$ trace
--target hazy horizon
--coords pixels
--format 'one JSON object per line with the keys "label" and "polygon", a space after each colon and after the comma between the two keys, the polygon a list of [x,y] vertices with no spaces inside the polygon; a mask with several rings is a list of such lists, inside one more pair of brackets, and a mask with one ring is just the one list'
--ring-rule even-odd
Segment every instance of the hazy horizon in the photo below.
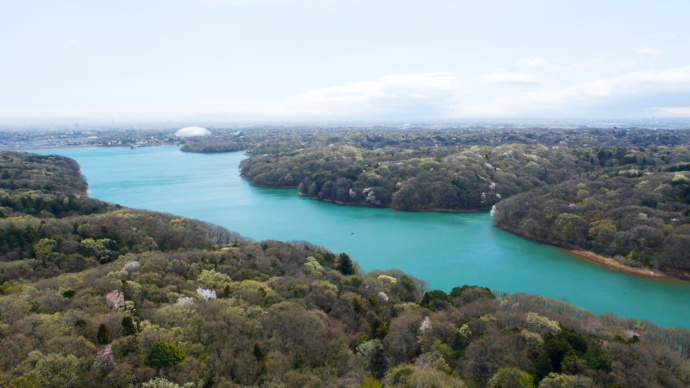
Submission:
{"label": "hazy horizon", "polygon": [[428,129],[456,129],[460,130],[473,128],[502,129],[537,128],[546,129],[581,129],[585,128],[616,129],[660,129],[677,130],[690,129],[690,118],[648,119],[518,119],[511,118],[481,119],[453,119],[419,120],[339,121],[248,121],[244,122],[227,120],[160,120],[156,119],[142,120],[125,120],[64,118],[60,119],[47,118],[33,119],[6,119],[0,119],[0,131],[12,132],[19,131],[98,132],[140,130],[145,131],[175,131],[181,128],[191,126],[199,126],[213,130],[265,128],[321,128],[334,128],[370,129],[383,128],[404,130],[417,128]]}

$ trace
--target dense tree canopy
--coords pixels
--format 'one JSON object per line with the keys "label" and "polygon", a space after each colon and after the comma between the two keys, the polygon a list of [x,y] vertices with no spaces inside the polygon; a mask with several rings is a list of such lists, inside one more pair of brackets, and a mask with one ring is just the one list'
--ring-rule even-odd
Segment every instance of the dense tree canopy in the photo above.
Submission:
{"label": "dense tree canopy", "polygon": [[255,156],[243,163],[242,174],[255,184],[261,186],[298,187],[301,193],[319,199],[349,204],[388,207],[400,210],[474,210],[488,209],[503,198],[551,183],[558,183],[590,168],[590,164],[581,160],[577,154],[537,146],[507,145],[495,147],[477,146],[412,150],[396,148],[388,148],[372,150],[360,149],[349,146],[314,148],[284,154]]}
{"label": "dense tree canopy", "polygon": [[677,170],[690,156],[688,147],[651,147],[647,149],[628,149],[626,154],[620,153],[615,162],[609,158],[612,151],[601,149],[596,162],[610,167],[595,170],[559,184],[540,188],[509,198],[497,204],[493,214],[497,224],[507,229],[538,240],[578,249],[583,249],[613,257],[622,263],[636,267],[653,267],[680,277],[690,278],[690,238],[690,180],[686,172]]}

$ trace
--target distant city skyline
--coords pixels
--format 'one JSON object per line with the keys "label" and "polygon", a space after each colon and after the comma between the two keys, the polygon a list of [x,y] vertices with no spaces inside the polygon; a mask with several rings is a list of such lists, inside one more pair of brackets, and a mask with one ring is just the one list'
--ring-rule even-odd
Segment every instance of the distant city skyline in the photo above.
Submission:
{"label": "distant city skyline", "polygon": [[690,31],[687,0],[652,2],[645,1],[461,0],[450,1],[368,0],[166,0],[103,2],[83,1],[0,1],[0,126],[28,122],[134,122],[138,121],[306,123],[477,120],[621,119],[636,120],[690,119]]}

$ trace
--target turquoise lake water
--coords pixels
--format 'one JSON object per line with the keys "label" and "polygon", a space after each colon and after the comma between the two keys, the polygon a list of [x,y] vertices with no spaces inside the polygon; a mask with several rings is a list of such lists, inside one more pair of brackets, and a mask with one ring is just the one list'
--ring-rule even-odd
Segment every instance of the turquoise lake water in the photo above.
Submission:
{"label": "turquoise lake water", "polygon": [[430,287],[447,291],[465,284],[482,286],[511,293],[522,292],[565,300],[599,314],[614,313],[622,317],[653,321],[663,327],[690,327],[690,282],[649,279],[620,273],[575,257],[560,249],[526,240],[493,227],[489,213],[415,213],[335,205],[299,196],[297,190],[255,188],[239,176],[239,162],[246,157],[241,153],[213,154],[181,153],[176,146],[144,148],[79,148],[35,151],[44,154],[59,154],[73,158],[79,162],[89,183],[89,196],[128,207],[166,212],[219,224],[255,240],[273,239],[287,241],[296,240],[309,241],[337,253],[346,252],[366,271],[398,268],[429,283]]}

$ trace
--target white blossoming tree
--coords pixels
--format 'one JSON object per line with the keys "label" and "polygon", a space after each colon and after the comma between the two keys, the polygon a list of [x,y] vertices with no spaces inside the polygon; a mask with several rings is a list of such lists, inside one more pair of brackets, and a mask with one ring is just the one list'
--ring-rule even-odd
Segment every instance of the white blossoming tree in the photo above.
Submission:
{"label": "white blossoming tree", "polygon": [[378,293],[378,297],[380,301],[384,302],[384,303],[389,301],[389,296],[384,292],[382,291]]}
{"label": "white blossoming tree", "polygon": [[123,305],[124,301],[124,293],[121,293],[123,292],[116,290],[114,290],[107,294],[106,295],[106,302],[108,306],[111,310],[117,310]]}
{"label": "white blossoming tree", "polygon": [[432,324],[430,319],[428,315],[427,317],[425,317],[420,326],[418,330],[420,334],[422,334],[432,329]]}
{"label": "white blossoming tree", "polygon": [[140,265],[141,265],[139,261],[131,261],[129,262],[128,262],[124,265],[122,270],[124,271],[127,270],[133,270],[140,267]]}
{"label": "white blossoming tree", "polygon": [[198,287],[196,291],[199,296],[205,301],[208,301],[212,299],[216,299],[217,298],[216,291],[214,290],[206,289],[199,287]]}
{"label": "white blossoming tree", "polygon": [[176,305],[185,306],[193,305],[194,303],[194,299],[191,297],[179,297],[176,302]]}

